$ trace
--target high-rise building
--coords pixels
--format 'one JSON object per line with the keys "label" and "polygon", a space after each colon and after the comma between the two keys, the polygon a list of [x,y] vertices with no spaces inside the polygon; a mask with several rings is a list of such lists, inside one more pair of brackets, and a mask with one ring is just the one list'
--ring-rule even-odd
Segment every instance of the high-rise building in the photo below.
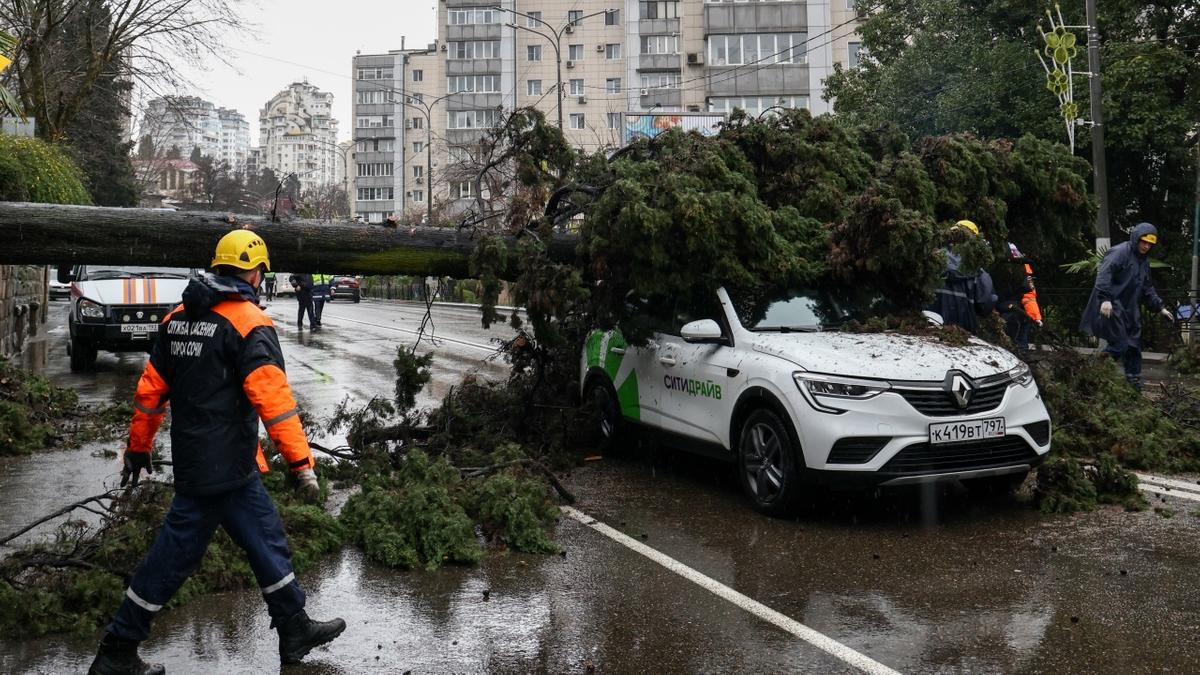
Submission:
{"label": "high-rise building", "polygon": [[249,125],[244,116],[235,110],[218,107],[206,100],[192,96],[169,96],[151,99],[141,121],[140,136],[149,136],[158,154],[167,155],[172,147],[177,148],[182,157],[186,159],[197,146],[203,155],[226,163],[234,171],[244,171],[250,144]]}
{"label": "high-rise building", "polygon": [[260,168],[271,168],[281,180],[290,174],[295,174],[303,191],[331,184],[338,184],[340,163],[348,161],[337,145],[337,121],[332,116],[333,94],[324,92],[304,81],[291,84],[273,97],[260,112]]}
{"label": "high-rise building", "polygon": [[[406,165],[400,176],[363,175],[378,169],[359,160],[357,184],[361,212],[411,212],[432,195],[439,203],[462,207],[475,197],[465,166],[484,131],[514,107],[534,106],[553,123],[560,123],[570,143],[586,151],[620,147],[645,124],[673,124],[663,113],[679,113],[683,124],[696,125],[705,114],[724,115],[739,107],[754,115],[776,108],[806,108],[816,115],[832,110],[823,98],[824,82],[837,62],[849,68],[857,64],[859,17],[851,0],[503,0],[494,4],[475,0],[447,0],[437,5],[441,41],[428,50],[355,57],[356,141],[392,134],[397,143],[425,111],[374,97],[417,91],[416,70],[425,77],[421,94],[432,107],[434,145],[428,167],[416,167],[396,150],[392,160]],[[404,125],[393,132],[375,131],[369,125],[388,121],[371,117],[375,105],[391,106],[393,123],[404,117]],[[387,195],[390,206],[365,205],[362,200]],[[364,80],[387,74],[371,94]],[[414,170],[424,173],[421,189],[414,183]]]}

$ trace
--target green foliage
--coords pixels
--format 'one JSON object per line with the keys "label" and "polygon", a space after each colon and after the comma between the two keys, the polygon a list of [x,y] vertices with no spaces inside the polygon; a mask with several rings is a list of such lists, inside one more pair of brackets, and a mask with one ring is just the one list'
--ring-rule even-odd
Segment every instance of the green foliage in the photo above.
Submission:
{"label": "green foliage", "polygon": [[13,201],[60,204],[91,204],[91,199],[84,186],[81,172],[60,148],[39,139],[15,137],[0,134],[0,201]]}
{"label": "green foliage", "polygon": [[433,352],[417,356],[413,350],[403,346],[399,346],[393,365],[397,375],[395,389],[395,403],[402,410],[409,410],[415,406],[415,397],[431,378],[430,368],[433,360]]}
{"label": "green foliage", "polygon": [[72,390],[58,388],[43,377],[31,374],[10,364],[6,359],[0,356],[0,455],[28,454],[49,447],[58,439],[63,419],[78,407],[78,395]]}
{"label": "green foliage", "polygon": [[[556,553],[558,548],[547,536],[545,529],[557,521],[559,511],[549,499],[543,482],[537,479],[522,476],[510,469],[486,478],[467,495],[467,509],[482,524],[485,531],[494,533],[493,538],[515,550],[533,553]],[[523,455],[520,446],[515,446],[509,454],[518,456]]]}
{"label": "green foliage", "polygon": [[1097,503],[1096,485],[1087,477],[1084,467],[1076,460],[1071,458],[1054,458],[1038,467],[1035,494],[1040,510],[1044,513],[1067,513],[1093,510]]}
{"label": "green foliage", "polygon": [[385,565],[404,568],[435,568],[445,563],[474,563],[480,560],[483,551],[476,538],[473,522],[452,494],[459,482],[458,472],[443,458],[432,460],[422,451],[409,452],[394,475],[371,478],[364,481],[362,492],[351,497],[343,509],[341,520],[353,542],[361,547],[369,557]]}
{"label": "green foliage", "polygon": [[94,203],[101,206],[133,207],[137,205],[139,193],[134,174],[131,153],[134,143],[126,137],[124,118],[129,114],[128,102],[133,83],[118,78],[111,74],[100,76],[86,104],[67,126],[64,143],[84,176],[85,183]]}

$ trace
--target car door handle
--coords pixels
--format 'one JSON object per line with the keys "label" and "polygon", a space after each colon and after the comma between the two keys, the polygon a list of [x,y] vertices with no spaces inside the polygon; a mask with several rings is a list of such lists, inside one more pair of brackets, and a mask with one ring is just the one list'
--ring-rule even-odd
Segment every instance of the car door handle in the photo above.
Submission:
{"label": "car door handle", "polygon": [[676,358],[669,356],[663,356],[659,358],[659,362],[664,365],[669,366],[674,366],[676,363]]}
{"label": "car door handle", "polygon": [[613,347],[608,350],[612,353],[619,355],[624,355],[626,352],[625,348]]}

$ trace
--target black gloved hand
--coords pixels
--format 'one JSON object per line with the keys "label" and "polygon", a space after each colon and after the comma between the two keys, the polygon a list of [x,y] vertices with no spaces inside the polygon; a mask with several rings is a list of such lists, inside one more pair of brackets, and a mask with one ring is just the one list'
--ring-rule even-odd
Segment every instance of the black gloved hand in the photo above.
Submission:
{"label": "black gloved hand", "polygon": [[121,478],[120,487],[124,487],[132,476],[132,485],[136,486],[139,481],[141,472],[144,468],[148,475],[155,472],[149,452],[136,452],[127,450],[124,454],[123,462],[124,466],[121,473]]}

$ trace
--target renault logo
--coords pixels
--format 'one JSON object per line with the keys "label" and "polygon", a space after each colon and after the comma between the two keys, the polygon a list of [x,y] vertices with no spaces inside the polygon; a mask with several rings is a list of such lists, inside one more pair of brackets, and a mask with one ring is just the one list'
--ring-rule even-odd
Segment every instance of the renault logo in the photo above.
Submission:
{"label": "renault logo", "polygon": [[969,405],[975,390],[975,385],[965,374],[955,371],[951,371],[947,376],[944,384],[944,388],[951,397],[958,408],[965,409]]}

